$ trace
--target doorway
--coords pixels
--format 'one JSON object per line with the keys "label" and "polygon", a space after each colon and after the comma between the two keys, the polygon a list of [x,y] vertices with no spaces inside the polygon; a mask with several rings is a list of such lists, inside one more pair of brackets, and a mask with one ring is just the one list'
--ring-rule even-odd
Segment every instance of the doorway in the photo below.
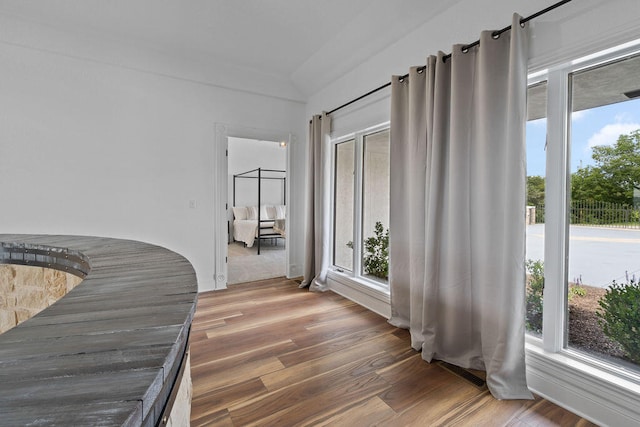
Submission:
{"label": "doorway", "polygon": [[228,210],[229,240],[228,244],[227,285],[286,276],[286,160],[286,141],[267,141],[243,138],[229,137],[228,142]]}
{"label": "doorway", "polygon": [[[289,247],[286,236],[289,214],[291,186],[287,185],[291,168],[290,144],[295,138],[291,133],[222,124],[216,124],[216,138],[214,152],[215,171],[214,176],[214,247],[215,289],[224,289],[230,284],[279,276],[288,275],[291,267]],[[279,223],[282,227],[282,235],[260,239],[260,255],[257,254],[257,239],[250,245],[234,242],[233,223],[235,217],[233,207],[246,209],[248,219],[250,208],[254,208],[252,218],[257,216],[256,210],[260,211],[260,222],[273,216],[275,225],[276,216],[283,217]],[[262,206],[258,206],[257,179],[245,179],[245,183],[237,184],[236,201],[233,200],[233,175],[259,168],[264,169],[282,170],[279,176],[284,178],[280,192],[282,199],[276,200],[276,191],[272,189],[263,191],[265,203],[260,200]],[[261,164],[266,155],[257,149],[279,152],[278,163],[284,158],[284,166],[268,167]],[[277,186],[270,180],[263,179],[267,188]],[[252,185],[249,181],[253,181],[253,194],[242,189]],[[273,260],[270,254],[277,255],[283,262]],[[273,177],[273,173],[265,173],[265,177]],[[263,144],[251,147],[250,144]]]}

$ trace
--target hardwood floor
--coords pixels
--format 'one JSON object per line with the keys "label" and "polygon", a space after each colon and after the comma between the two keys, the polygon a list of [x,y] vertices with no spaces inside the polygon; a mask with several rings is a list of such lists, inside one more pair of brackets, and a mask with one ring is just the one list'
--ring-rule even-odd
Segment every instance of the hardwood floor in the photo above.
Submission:
{"label": "hardwood floor", "polygon": [[385,319],[346,299],[330,292],[319,294],[300,289],[295,281],[279,278],[231,286],[228,290],[200,294],[191,335],[191,354],[193,389],[191,426],[295,426],[299,425],[338,426],[421,426],[444,425],[475,426],[586,426],[593,424],[539,397],[532,401],[497,401],[483,388],[479,388],[435,363],[425,363],[411,347],[408,332],[389,325]]}

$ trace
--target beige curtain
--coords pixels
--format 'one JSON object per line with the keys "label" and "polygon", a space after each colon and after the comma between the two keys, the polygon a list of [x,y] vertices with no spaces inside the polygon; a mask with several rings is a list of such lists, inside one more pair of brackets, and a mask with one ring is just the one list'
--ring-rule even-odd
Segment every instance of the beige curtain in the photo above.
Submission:
{"label": "beige curtain", "polygon": [[478,46],[463,53],[460,46],[454,46],[452,58],[444,62],[442,53],[428,59],[426,70],[419,73],[414,67],[403,81],[396,76],[392,81],[391,146],[390,280],[393,325],[410,329],[412,344],[427,362],[436,358],[462,367],[486,370],[488,388],[497,399],[532,399],[526,384],[524,351],[525,281],[525,139],[527,68],[527,35],[515,14],[512,29],[494,40],[491,32],[483,32]]}
{"label": "beige curtain", "polygon": [[307,175],[307,188],[305,232],[304,277],[301,287],[309,286],[312,291],[326,291],[326,278],[329,256],[329,235],[323,231],[329,230],[329,191],[328,184],[330,161],[329,151],[330,141],[331,117],[325,113],[313,116],[309,125]]}

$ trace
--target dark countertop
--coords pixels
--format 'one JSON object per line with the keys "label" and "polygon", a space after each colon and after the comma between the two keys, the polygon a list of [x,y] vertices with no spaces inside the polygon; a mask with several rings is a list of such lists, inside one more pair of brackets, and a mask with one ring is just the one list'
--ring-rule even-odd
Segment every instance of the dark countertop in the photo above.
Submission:
{"label": "dark countertop", "polygon": [[79,253],[91,268],[85,279],[64,297],[32,318],[0,335],[0,426],[41,425],[80,426],[142,425],[155,424],[166,402],[168,393],[178,375],[197,301],[197,282],[193,267],[184,257],[165,248],[135,241],[96,237],[0,234],[0,242],[68,249],[70,253]]}

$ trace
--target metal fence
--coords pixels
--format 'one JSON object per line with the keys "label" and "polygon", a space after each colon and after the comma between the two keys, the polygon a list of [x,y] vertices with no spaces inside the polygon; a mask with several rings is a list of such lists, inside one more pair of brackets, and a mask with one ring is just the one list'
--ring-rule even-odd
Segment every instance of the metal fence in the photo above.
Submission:
{"label": "metal fence", "polygon": [[[640,208],[627,205],[596,201],[572,201],[570,208],[570,223],[577,225],[600,226],[608,227],[640,229]],[[537,206],[535,209],[535,223],[544,223],[545,219],[545,206]]]}

